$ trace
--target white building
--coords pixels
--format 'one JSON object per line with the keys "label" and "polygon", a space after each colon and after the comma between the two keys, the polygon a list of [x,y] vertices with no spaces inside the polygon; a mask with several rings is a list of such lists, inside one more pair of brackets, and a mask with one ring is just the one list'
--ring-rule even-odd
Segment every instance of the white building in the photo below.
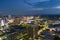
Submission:
{"label": "white building", "polygon": [[15,21],[12,19],[8,19],[8,23],[11,23]]}
{"label": "white building", "polygon": [[4,26],[5,24],[5,20],[2,19],[1,22],[1,26]]}

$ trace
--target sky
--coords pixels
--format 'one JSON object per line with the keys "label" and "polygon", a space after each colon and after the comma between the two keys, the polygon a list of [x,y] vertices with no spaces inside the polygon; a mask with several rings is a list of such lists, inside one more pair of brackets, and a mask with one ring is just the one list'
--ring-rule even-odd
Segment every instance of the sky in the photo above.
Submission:
{"label": "sky", "polygon": [[43,15],[50,14],[48,15],[53,14],[60,14],[60,0],[0,0],[0,14],[5,15],[38,15],[45,14]]}

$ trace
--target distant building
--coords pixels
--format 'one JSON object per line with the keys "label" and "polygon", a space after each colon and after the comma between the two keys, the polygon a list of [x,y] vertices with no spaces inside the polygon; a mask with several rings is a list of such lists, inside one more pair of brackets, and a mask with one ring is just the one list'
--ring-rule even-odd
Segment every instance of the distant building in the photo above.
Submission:
{"label": "distant building", "polygon": [[34,16],[23,16],[23,20],[24,19],[26,23],[32,23],[30,22],[35,21],[33,20]]}
{"label": "distant building", "polygon": [[13,23],[14,21],[14,19],[8,19],[8,21],[7,19],[8,23]]}
{"label": "distant building", "polygon": [[11,19],[13,17],[10,15],[8,15],[8,18]]}
{"label": "distant building", "polygon": [[14,20],[15,23],[20,24],[20,18],[19,17],[15,17]]}
{"label": "distant building", "polygon": [[4,26],[5,24],[5,20],[2,19],[1,22],[1,26]]}

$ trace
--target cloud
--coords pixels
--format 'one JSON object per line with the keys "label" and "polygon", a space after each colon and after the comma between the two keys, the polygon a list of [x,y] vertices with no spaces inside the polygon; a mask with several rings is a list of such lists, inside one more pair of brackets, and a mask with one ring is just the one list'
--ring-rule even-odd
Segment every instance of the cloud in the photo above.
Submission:
{"label": "cloud", "polygon": [[40,0],[40,2],[51,1],[49,0]]}
{"label": "cloud", "polygon": [[58,8],[60,8],[60,6],[55,7]]}
{"label": "cloud", "polygon": [[42,2],[47,1],[51,1],[49,0],[23,0],[26,1],[30,3]]}
{"label": "cloud", "polygon": [[29,5],[33,6],[37,3],[42,2],[47,2],[51,0],[23,0],[24,2],[25,3]]}
{"label": "cloud", "polygon": [[33,8],[30,10],[44,10],[44,8]]}
{"label": "cloud", "polygon": [[43,9],[60,9],[60,6],[55,6],[53,7],[49,7]]}
{"label": "cloud", "polygon": [[55,8],[60,9],[60,6],[55,6],[57,7],[52,7]]}

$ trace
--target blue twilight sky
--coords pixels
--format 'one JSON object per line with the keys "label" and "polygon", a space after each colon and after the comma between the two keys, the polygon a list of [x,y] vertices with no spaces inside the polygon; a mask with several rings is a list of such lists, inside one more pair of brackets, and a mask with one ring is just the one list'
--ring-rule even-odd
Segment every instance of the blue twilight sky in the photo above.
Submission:
{"label": "blue twilight sky", "polygon": [[60,14],[60,0],[0,0],[0,14],[7,15],[11,14],[16,15],[32,15],[45,14]]}

